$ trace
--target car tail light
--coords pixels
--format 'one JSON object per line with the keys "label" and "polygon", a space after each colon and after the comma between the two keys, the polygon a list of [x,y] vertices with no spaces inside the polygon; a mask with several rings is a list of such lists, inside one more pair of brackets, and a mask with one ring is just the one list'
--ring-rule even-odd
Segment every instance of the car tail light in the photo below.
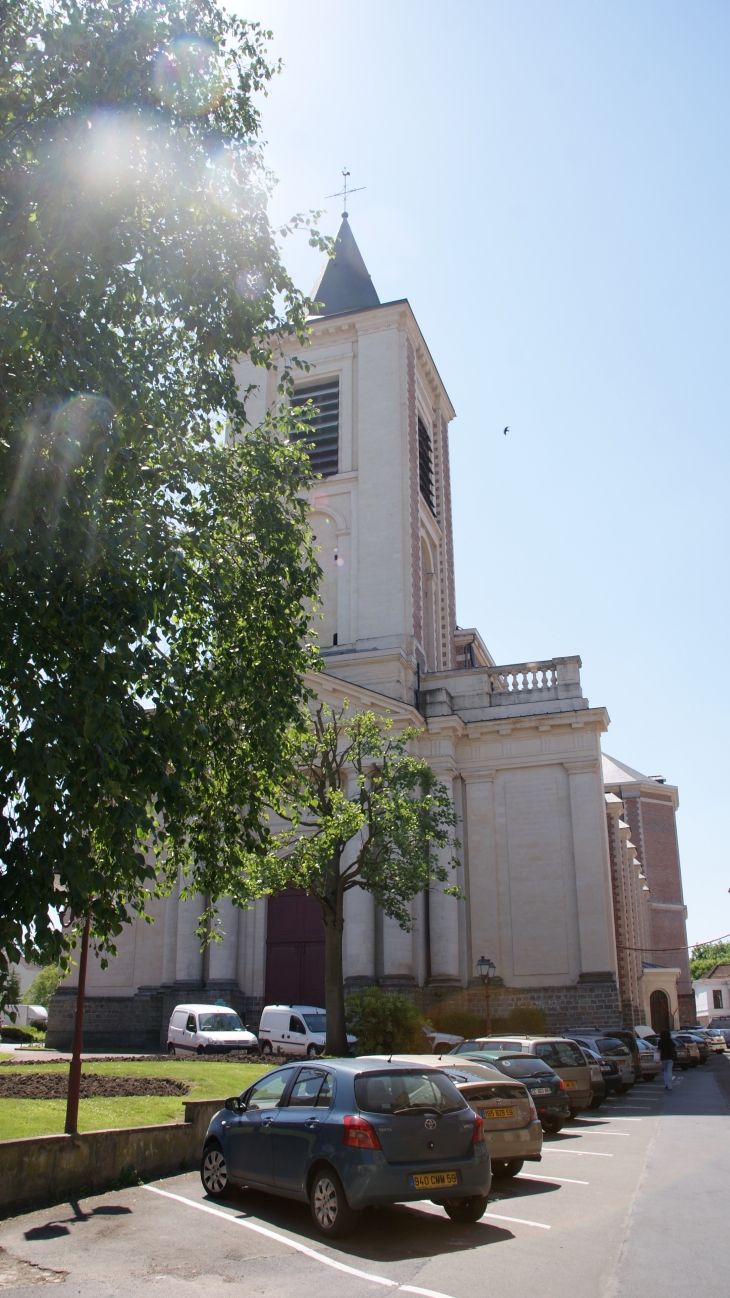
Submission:
{"label": "car tail light", "polygon": [[343,1145],[355,1148],[376,1150],[381,1148],[376,1130],[367,1120],[359,1116],[346,1115],[344,1119],[345,1134],[343,1140]]}
{"label": "car tail light", "polygon": [[566,1088],[564,1079],[560,1078],[559,1079],[559,1087],[561,1091],[565,1090]]}
{"label": "car tail light", "polygon": [[530,1106],[531,1117],[535,1122],[538,1118],[537,1110],[532,1096],[528,1091],[528,1098]]}
{"label": "car tail light", "polygon": [[475,1144],[482,1143],[484,1140],[484,1123],[481,1115],[476,1115],[474,1124],[473,1143]]}

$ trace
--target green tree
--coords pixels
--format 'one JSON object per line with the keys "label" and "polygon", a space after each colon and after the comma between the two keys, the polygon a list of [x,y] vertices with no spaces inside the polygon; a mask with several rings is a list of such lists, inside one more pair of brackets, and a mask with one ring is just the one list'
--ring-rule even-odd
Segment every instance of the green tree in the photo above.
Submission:
{"label": "green tree", "polygon": [[16,1016],[14,1010],[20,999],[20,979],[16,969],[7,967],[0,969],[0,1014],[10,1011],[9,1016],[13,1022]]}
{"label": "green tree", "polygon": [[725,940],[712,943],[699,944],[692,949],[690,964],[691,976],[693,980],[705,977],[716,964],[723,962],[730,962],[730,941]]}
{"label": "green tree", "polygon": [[267,366],[280,334],[303,335],[309,306],[285,272],[266,213],[267,187],[253,97],[272,77],[264,32],[204,0],[59,0],[51,6],[18,0],[0,5],[0,606],[3,625],[0,668],[0,961],[21,952],[37,963],[66,959],[64,938],[53,917],[63,903],[79,918],[92,909],[96,943],[111,943],[127,918],[181,869],[193,891],[199,870],[213,902],[222,881],[267,837],[260,818],[285,765],[305,690],[302,676],[312,660],[303,608],[316,592],[318,573],[308,540],[302,491],[310,473],[305,452],[288,444],[288,418],[251,429],[231,366],[242,352]]}
{"label": "green tree", "polygon": [[446,787],[437,780],[427,762],[407,752],[418,732],[410,727],[393,736],[391,720],[380,720],[369,710],[348,716],[347,702],[340,711],[320,703],[312,714],[308,732],[296,746],[296,774],[289,781],[276,808],[286,827],[273,834],[268,851],[252,858],[239,886],[242,896],[275,893],[287,887],[301,889],[320,903],[324,919],[327,1051],[332,1054],[347,1053],[342,954],[345,894],[357,886],[370,892],[379,906],[405,929],[411,926],[410,901],[433,881],[450,884],[446,891],[459,894],[451,881],[455,858],[445,861],[434,854],[443,849],[455,850],[456,815]]}
{"label": "green tree", "polygon": [[403,1052],[423,1050],[427,1044],[419,1033],[423,1020],[416,1005],[406,996],[400,993],[387,993],[376,987],[368,987],[359,992],[349,995],[345,1001],[346,1024],[348,1033],[356,1037],[358,1054],[381,1054],[399,1051]]}
{"label": "green tree", "polygon": [[32,1005],[41,1005],[49,1008],[51,998],[56,990],[63,975],[59,965],[49,965],[39,971],[22,997],[22,1003]]}

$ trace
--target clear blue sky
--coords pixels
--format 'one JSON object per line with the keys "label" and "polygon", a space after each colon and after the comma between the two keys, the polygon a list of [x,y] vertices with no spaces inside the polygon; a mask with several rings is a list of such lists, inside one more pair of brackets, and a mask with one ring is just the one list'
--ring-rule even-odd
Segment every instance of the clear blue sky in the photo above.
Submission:
{"label": "clear blue sky", "polygon": [[[351,224],[382,301],[408,296],[457,411],[451,437],[458,623],[478,627],[499,663],[579,652],[586,696],[610,711],[605,751],[649,774],[661,773],[680,790],[679,832],[691,941],[730,933],[728,822],[728,456],[730,8],[726,1],[452,0],[448,6],[427,0],[236,0],[237,11],[274,29],[272,49],[286,64],[262,106],[268,161],[280,181],[271,209],[276,220],[302,209],[327,207],[322,228],[336,234],[341,203],[324,197],[339,188],[342,165],[365,190],[350,200]],[[285,243],[286,259],[302,289],[311,289],[321,259],[302,242]]]}

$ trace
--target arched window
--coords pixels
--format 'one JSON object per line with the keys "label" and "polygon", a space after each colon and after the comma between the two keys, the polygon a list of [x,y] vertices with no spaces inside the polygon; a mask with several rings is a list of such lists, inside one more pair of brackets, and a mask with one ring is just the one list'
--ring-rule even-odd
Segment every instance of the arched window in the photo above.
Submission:
{"label": "arched window", "polygon": [[654,1032],[659,1032],[672,1027],[672,1018],[668,996],[663,990],[654,990],[650,996],[650,1008],[651,1024]]}
{"label": "arched window", "polygon": [[422,599],[423,617],[423,647],[426,658],[426,670],[431,671],[438,670],[436,639],[436,578],[434,561],[430,546],[426,538],[422,536],[421,541]]}

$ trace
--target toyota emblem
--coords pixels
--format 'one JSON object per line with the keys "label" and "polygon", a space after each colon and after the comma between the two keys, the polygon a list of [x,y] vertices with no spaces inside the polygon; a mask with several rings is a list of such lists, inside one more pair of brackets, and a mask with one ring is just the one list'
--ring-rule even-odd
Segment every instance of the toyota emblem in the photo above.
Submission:
{"label": "toyota emblem", "polygon": [[427,1118],[425,1121],[425,1126],[426,1130],[433,1131],[436,1127],[436,1121],[432,1118]]}

